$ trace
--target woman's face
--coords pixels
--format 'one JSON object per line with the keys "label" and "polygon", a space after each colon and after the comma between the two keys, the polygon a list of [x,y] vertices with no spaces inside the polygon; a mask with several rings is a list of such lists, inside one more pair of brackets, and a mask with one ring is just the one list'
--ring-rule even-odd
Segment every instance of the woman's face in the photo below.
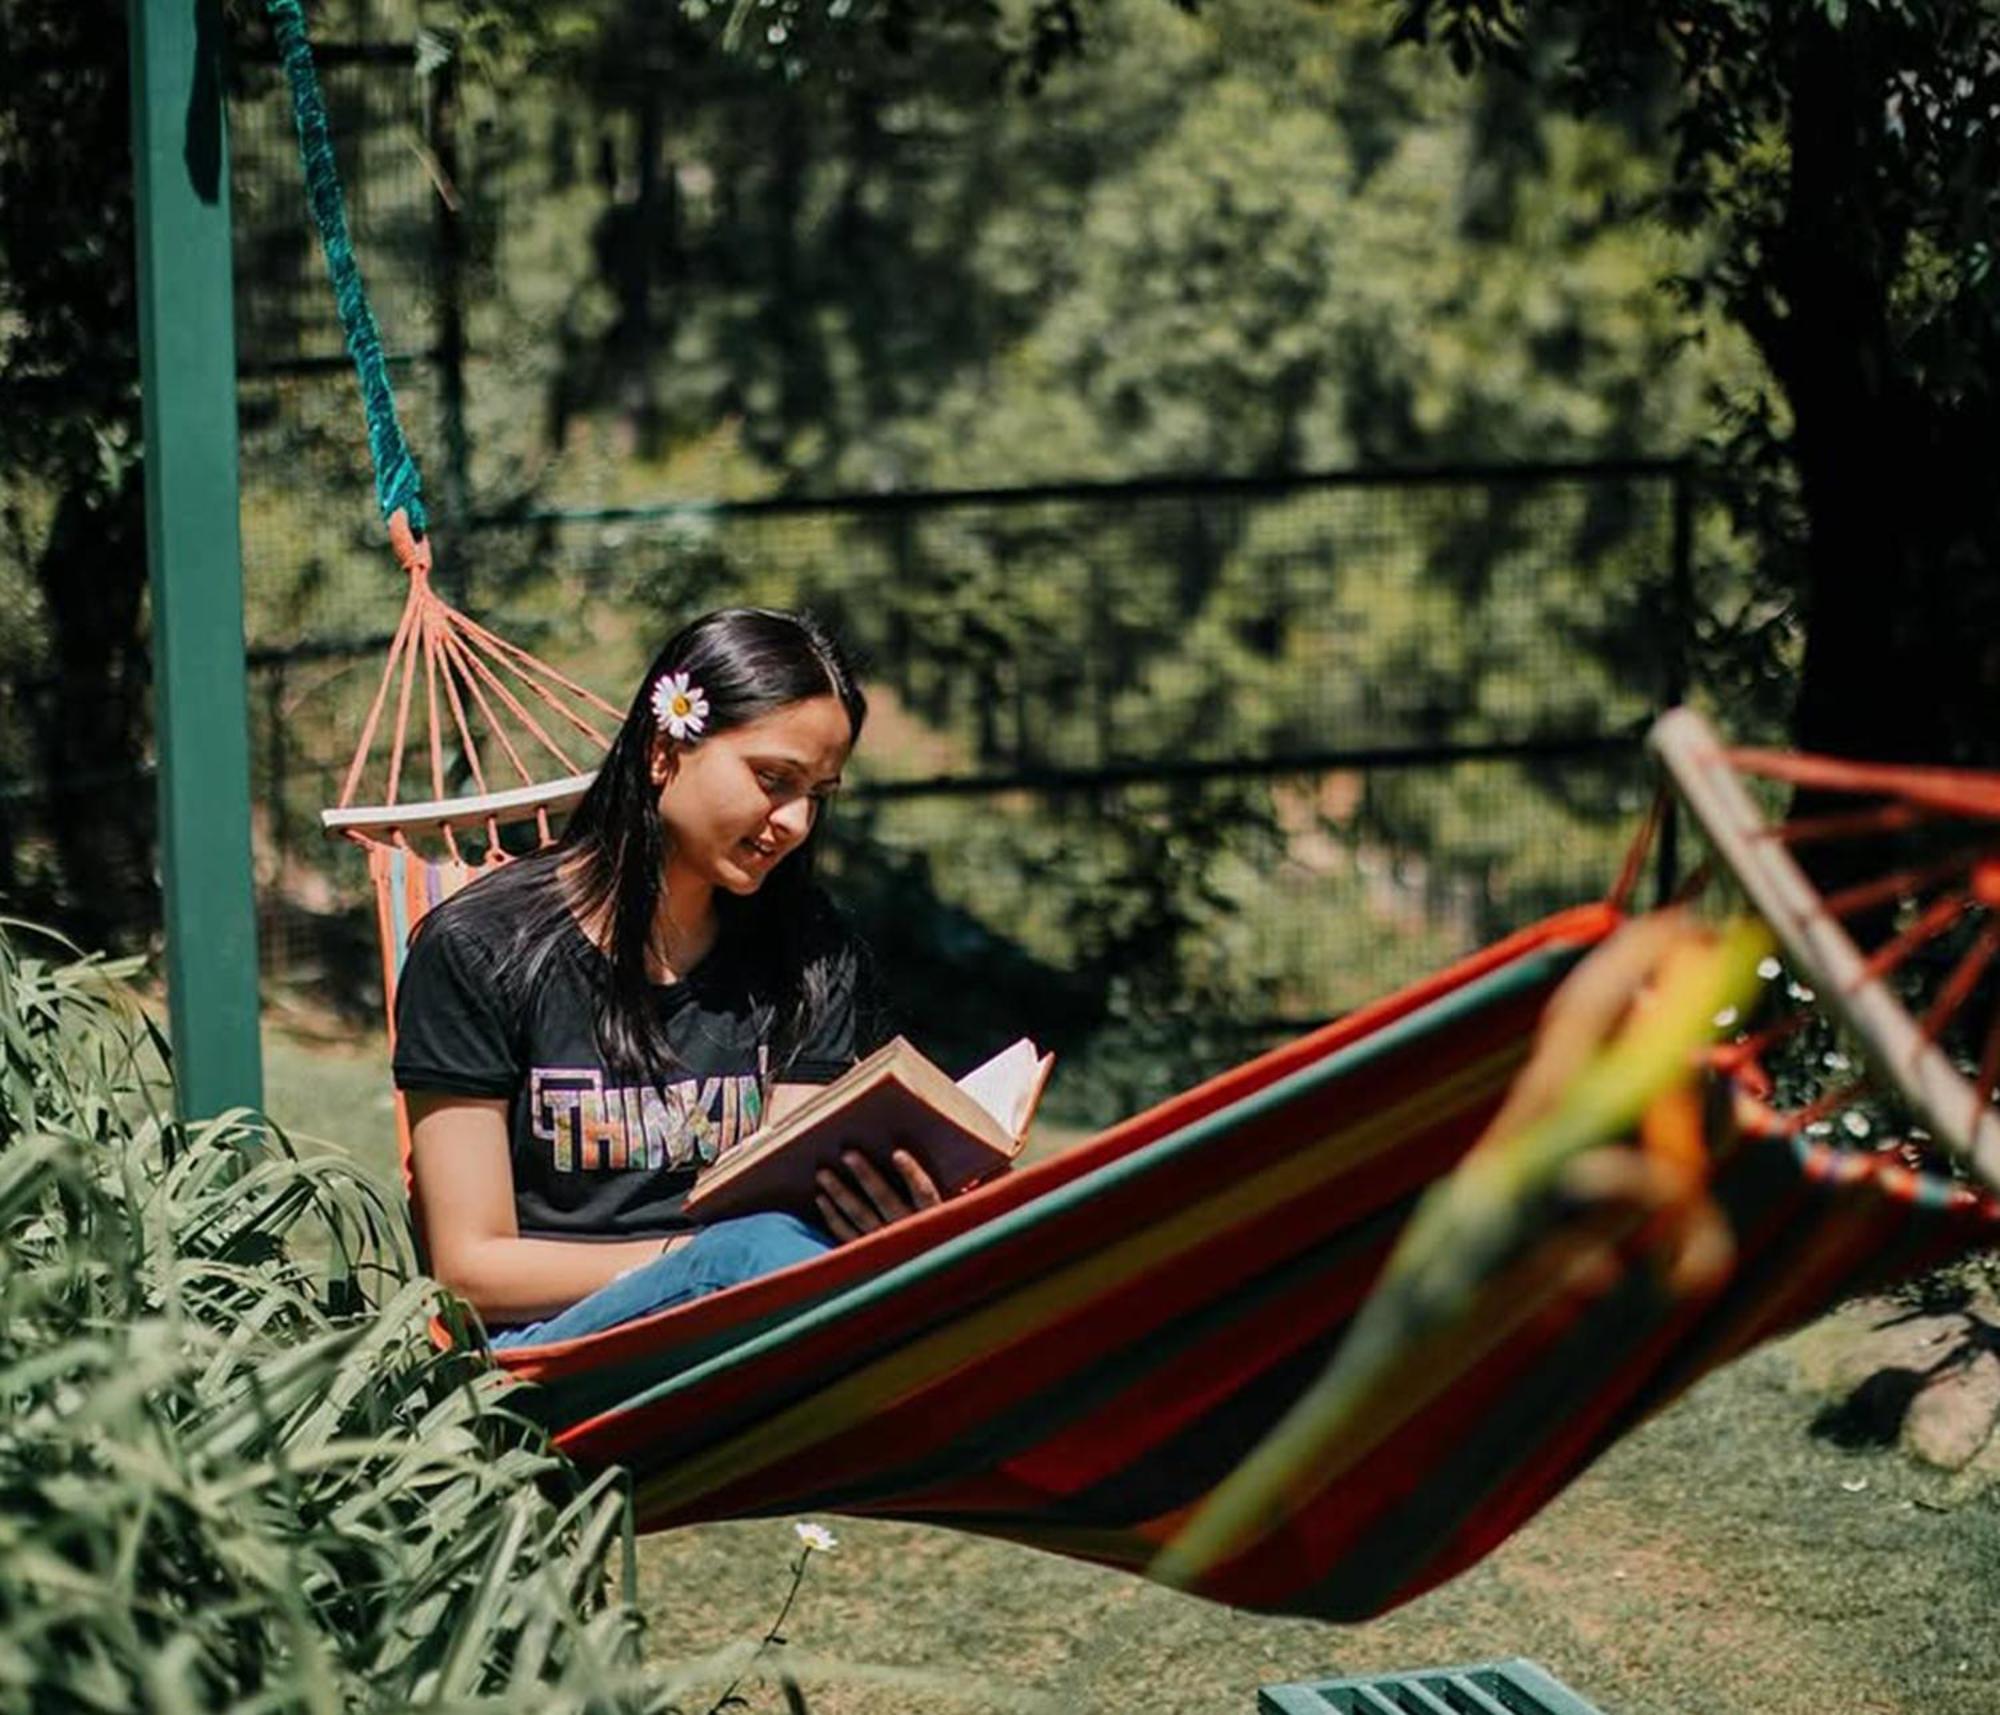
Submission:
{"label": "woman's face", "polygon": [[685,748],[661,734],[651,759],[659,812],[676,864],[715,886],[743,896],[755,893],[771,870],[807,839],[823,801],[837,787],[854,737],[848,715],[838,697],[828,694],[789,704],[751,723],[700,738]]}

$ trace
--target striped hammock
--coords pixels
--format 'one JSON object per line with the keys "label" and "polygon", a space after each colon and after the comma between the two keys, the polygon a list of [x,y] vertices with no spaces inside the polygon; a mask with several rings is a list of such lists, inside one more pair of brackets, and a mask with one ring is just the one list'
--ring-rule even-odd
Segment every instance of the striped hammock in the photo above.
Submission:
{"label": "striped hammock", "polygon": [[[500,1366],[537,1386],[530,1405],[580,1464],[630,1469],[641,1529],[773,1513],[836,1512],[951,1525],[1143,1573],[1329,1363],[1422,1194],[1449,1173],[1494,1114],[1554,984],[1619,922],[1608,905],[1557,915],[1382,1002],[942,1207],[778,1274],[589,1338],[495,1353]],[[1628,1429],[1715,1366],[1861,1288],[1902,1277],[1996,1238],[2000,1210],[1963,1190],[1799,1141],[1761,1141],[1724,1158],[1709,1189],[1733,1232],[1737,1258],[1727,1283],[1692,1301],[1670,1294],[1639,1252],[1612,1290],[1579,1286],[1564,1265],[1560,1221],[1485,1279],[1463,1313],[1402,1352],[1326,1464],[1249,1545],[1184,1585],[1240,1607],[1341,1619],[1366,1618],[1418,1595],[1487,1554]],[[387,925],[411,920],[469,873],[370,845]]]}

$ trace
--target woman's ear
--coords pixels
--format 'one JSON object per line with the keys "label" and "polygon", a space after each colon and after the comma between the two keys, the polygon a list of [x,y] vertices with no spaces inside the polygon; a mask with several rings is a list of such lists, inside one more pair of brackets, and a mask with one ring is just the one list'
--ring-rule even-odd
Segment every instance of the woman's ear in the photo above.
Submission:
{"label": "woman's ear", "polygon": [[660,731],[653,739],[649,757],[649,776],[651,783],[656,790],[664,787],[673,779],[678,769],[678,747],[670,735]]}

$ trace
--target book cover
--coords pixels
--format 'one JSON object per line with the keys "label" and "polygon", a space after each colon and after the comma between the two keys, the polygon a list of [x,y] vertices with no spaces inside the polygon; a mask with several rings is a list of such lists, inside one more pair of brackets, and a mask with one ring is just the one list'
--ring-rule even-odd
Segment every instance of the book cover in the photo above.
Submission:
{"label": "book cover", "polygon": [[685,1201],[685,1211],[709,1221],[764,1210],[785,1210],[816,1220],[817,1174],[823,1166],[838,1165],[844,1150],[860,1149],[894,1185],[901,1181],[888,1160],[892,1149],[906,1148],[922,1165],[946,1197],[1009,1167],[1020,1151],[1053,1062],[1024,1037],[956,1083],[903,1037],[898,1037],[700,1174]]}

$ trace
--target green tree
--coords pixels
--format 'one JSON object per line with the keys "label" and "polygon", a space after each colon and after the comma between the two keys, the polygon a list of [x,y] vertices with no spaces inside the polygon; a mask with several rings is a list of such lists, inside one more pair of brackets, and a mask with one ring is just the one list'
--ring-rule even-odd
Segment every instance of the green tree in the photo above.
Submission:
{"label": "green tree", "polygon": [[[2000,277],[1992,267],[1999,228],[2000,10],[1952,0],[1401,0],[1398,35],[1440,44],[1461,68],[1498,64],[1583,111],[1649,109],[1672,140],[1671,177],[1656,205],[1667,220],[1708,240],[1681,283],[1692,303],[1713,305],[1757,343],[1777,398],[1748,402],[1724,455],[1770,524],[1796,523],[1763,543],[1775,574],[1796,584],[1807,632],[1794,731],[1800,744],[1847,754],[1992,763],[1999,757],[2000,497],[1990,466],[2000,435]],[[1797,508],[1770,505],[1764,474],[1775,467],[1792,483]]]}
{"label": "green tree", "polygon": [[[1700,431],[1717,372],[1757,368],[1742,339],[1658,290],[1696,249],[1633,218],[1665,184],[1646,105],[1577,117],[1504,75],[1442,80],[1362,11],[1214,0],[1192,15],[1154,0],[1112,0],[1075,11],[1063,56],[1037,66],[1004,7],[924,8],[897,37],[891,6],[699,6],[600,5],[537,18],[541,59],[568,91],[560,113],[512,95],[493,152],[512,160],[498,273],[519,312],[508,346],[552,352],[571,432],[540,451],[542,494],[573,503],[693,492],[944,487],[1158,474],[1259,474],[1365,461],[1512,460],[1674,450]],[[1660,693],[1652,634],[1668,532],[1643,495],[1603,486],[1545,494],[1000,507],[601,534],[576,560],[608,590],[625,564],[640,614],[728,595],[815,600],[866,648],[885,696],[866,767],[917,773],[1206,758],[1630,725]],[[1635,773],[1485,768],[1431,778],[1132,789],[1049,802],[885,805],[867,826],[902,963],[920,966],[918,893],[937,899],[935,969],[992,968],[992,953],[945,956],[971,920],[1076,983],[1079,1029],[1114,1014],[1131,1025],[1125,1105],[1190,1067],[1161,1047],[1206,1021],[1329,1011],[1611,873],[1639,802]],[[593,158],[643,266],[572,244],[567,285],[552,283],[553,234],[587,207]],[[541,419],[515,407],[494,424],[531,468]],[[645,28],[665,47],[600,52],[601,32]]]}
{"label": "green tree", "polygon": [[[12,677],[40,687],[15,713],[6,762],[42,783],[66,921],[92,944],[121,935],[146,918],[150,883],[151,793],[135,786],[149,724],[150,678],[144,620],[146,570],[124,6],[117,0],[0,0],[0,288],[0,504],[7,518],[9,609],[0,656]],[[37,877],[20,872],[15,884],[33,890]]]}

